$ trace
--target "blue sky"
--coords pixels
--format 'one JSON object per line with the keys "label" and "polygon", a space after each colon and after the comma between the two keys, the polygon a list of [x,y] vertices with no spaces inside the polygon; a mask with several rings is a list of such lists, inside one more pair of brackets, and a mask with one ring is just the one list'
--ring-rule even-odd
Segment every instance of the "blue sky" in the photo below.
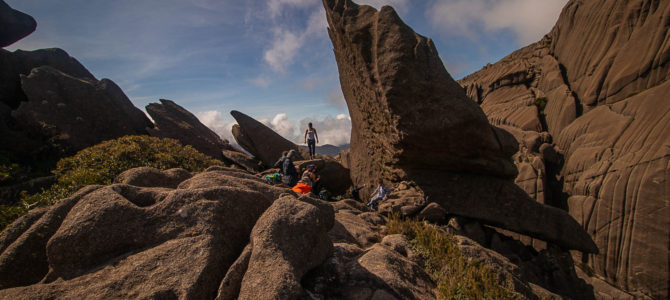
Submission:
{"label": "blue sky", "polygon": [[[198,116],[203,122],[225,138],[231,139],[230,130],[234,120],[229,114],[229,110],[238,110],[262,121],[289,139],[301,144],[306,122],[314,122],[322,143],[341,144],[347,142],[351,125],[340,89],[336,63],[326,29],[327,24],[320,0],[117,0],[113,1],[87,0],[4,0],[12,7],[32,15],[39,23],[36,32],[6,49],[30,50],[53,47],[62,48],[85,65],[96,77],[113,79],[120,86],[137,107],[141,108],[161,98],[173,100]],[[354,2],[376,6],[391,5],[414,30],[433,39],[445,65],[454,78],[458,79],[502,58],[516,49],[538,40],[550,30],[567,0],[362,0]]]}

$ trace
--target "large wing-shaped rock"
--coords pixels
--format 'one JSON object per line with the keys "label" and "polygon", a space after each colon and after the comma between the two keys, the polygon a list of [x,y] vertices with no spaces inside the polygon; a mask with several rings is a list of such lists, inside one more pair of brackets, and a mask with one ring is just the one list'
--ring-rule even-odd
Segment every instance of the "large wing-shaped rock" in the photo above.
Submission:
{"label": "large wing-shaped rock", "polygon": [[[416,183],[429,202],[437,202],[454,214],[464,215],[554,242],[567,248],[597,253],[595,245],[588,235],[573,218],[563,211],[535,203],[529,196],[518,189],[511,180],[518,173],[510,158],[517,150],[517,143],[510,134],[490,125],[485,115],[475,102],[468,99],[463,89],[453,80],[444,67],[431,40],[417,34],[401,20],[391,7],[385,6],[379,11],[369,6],[360,6],[349,0],[324,0],[331,38],[338,66],[342,88],[352,120],[352,134],[349,161],[352,179],[355,184],[367,183],[370,187],[378,177],[393,181],[408,180]],[[526,214],[543,217],[520,221]]]}
{"label": "large wing-shaped rock", "polygon": [[238,144],[256,158],[263,162],[267,166],[271,166],[280,158],[283,151],[296,150],[298,156],[293,158],[294,161],[300,160],[304,157],[309,157],[300,154],[302,153],[306,154],[306,150],[300,148],[295,144],[289,141],[258,121],[238,111],[232,110],[231,114],[236,120],[238,124],[234,125],[232,129],[233,136]]}

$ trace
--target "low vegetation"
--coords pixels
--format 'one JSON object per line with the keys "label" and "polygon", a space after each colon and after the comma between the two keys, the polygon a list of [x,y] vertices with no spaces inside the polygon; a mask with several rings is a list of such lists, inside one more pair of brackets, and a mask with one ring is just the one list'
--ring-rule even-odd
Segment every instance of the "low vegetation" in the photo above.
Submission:
{"label": "low vegetation", "polygon": [[539,97],[534,100],[534,105],[537,106],[539,113],[539,114],[543,115],[544,113],[544,111],[548,102],[548,99],[545,97]]}
{"label": "low vegetation", "polygon": [[23,195],[20,206],[0,206],[0,230],[4,229],[9,224],[32,208],[54,204],[60,200],[66,198],[82,187],[94,184],[111,184],[116,176],[129,169],[144,166],[154,167],[159,169],[182,168],[192,172],[201,171],[212,165],[223,165],[223,163],[199,152],[190,146],[184,146],[179,142],[173,139],[151,137],[147,136],[126,136],[113,140],[107,141],[80,151],[74,156],[61,159],[53,173],[57,178],[57,182],[48,189],[34,195]]}
{"label": "low vegetation", "polygon": [[498,276],[489,268],[480,262],[467,259],[457,247],[454,237],[422,222],[410,220],[402,220],[397,216],[391,216],[387,225],[389,234],[402,234],[413,244],[413,250],[423,258],[425,269],[438,284],[438,299],[518,299],[510,283],[503,285],[498,280]]}

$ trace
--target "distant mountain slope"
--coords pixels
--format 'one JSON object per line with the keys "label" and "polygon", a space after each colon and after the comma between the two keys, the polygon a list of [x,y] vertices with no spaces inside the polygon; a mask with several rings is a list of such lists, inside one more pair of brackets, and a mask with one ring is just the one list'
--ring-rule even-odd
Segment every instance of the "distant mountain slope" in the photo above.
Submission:
{"label": "distant mountain slope", "polygon": [[[320,146],[316,146],[316,153],[325,155],[334,156],[340,153],[341,151],[349,149],[349,144],[342,145],[340,146],[336,146],[328,144],[327,144]],[[304,149],[308,149],[308,147],[306,146],[300,145],[300,147]]]}

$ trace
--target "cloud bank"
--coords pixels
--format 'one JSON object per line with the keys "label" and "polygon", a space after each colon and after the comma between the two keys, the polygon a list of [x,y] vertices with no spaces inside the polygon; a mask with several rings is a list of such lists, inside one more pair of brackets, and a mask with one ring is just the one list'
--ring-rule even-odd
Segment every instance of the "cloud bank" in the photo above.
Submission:
{"label": "cloud bank", "polygon": [[[307,128],[307,124],[311,122],[317,131],[319,139],[319,145],[329,144],[339,146],[349,144],[350,140],[351,126],[351,120],[346,114],[341,114],[334,116],[327,116],[320,118],[303,118],[298,121],[289,119],[286,113],[278,113],[272,119],[262,118],[257,120],[272,129],[283,137],[292,142],[299,145],[304,144],[304,132]],[[196,113],[196,115],[201,122],[223,138],[234,144],[235,140],[232,134],[232,127],[237,123],[233,121],[228,121],[220,111],[213,110]]]}
{"label": "cloud bank", "polygon": [[433,25],[448,34],[474,37],[482,29],[489,32],[494,32],[507,29],[513,31],[517,37],[517,42],[521,45],[526,45],[537,41],[545,34],[549,32],[556,21],[562,8],[568,0],[437,0],[428,10],[426,14]]}

